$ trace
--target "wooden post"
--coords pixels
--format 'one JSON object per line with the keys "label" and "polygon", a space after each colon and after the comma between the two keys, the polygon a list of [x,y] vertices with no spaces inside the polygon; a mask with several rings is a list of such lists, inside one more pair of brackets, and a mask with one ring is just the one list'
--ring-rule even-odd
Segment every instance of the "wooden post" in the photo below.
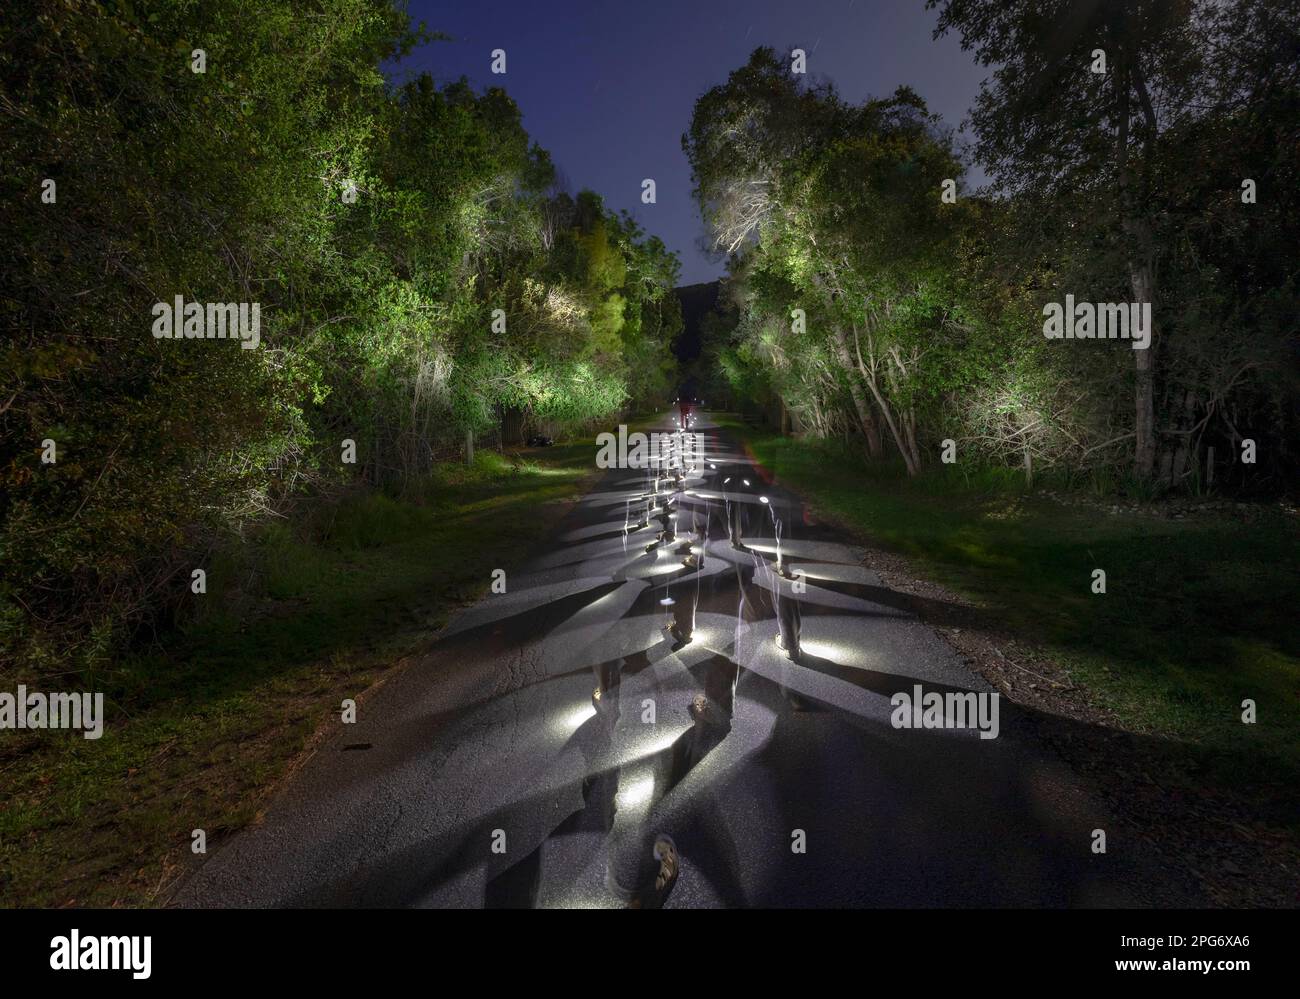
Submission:
{"label": "wooden post", "polygon": [[474,435],[472,429],[467,429],[466,434],[466,465],[471,467],[474,463]]}

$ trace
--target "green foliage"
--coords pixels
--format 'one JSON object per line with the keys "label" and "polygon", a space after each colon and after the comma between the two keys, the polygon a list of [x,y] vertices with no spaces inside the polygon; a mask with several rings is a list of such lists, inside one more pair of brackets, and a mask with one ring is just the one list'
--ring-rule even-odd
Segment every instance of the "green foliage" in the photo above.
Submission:
{"label": "green foliage", "polygon": [[940,201],[941,184],[961,177],[962,168],[945,137],[917,94],[904,87],[886,99],[846,105],[830,85],[808,85],[789,74],[771,49],[758,49],[745,67],[699,99],[685,145],[692,163],[698,201],[720,247],[741,252],[733,262],[733,292],[739,312],[735,350],[726,357],[734,386],[739,387],[738,365],[756,364],[770,369],[766,381],[801,424],[824,437],[847,425],[865,434],[873,451],[879,451],[878,413],[910,471],[919,467],[918,413],[944,390],[962,385],[954,359],[969,357],[973,327],[963,323],[959,281],[954,266],[966,211]]}
{"label": "green foliage", "polygon": [[[1075,430],[1093,441],[1090,460],[1112,462],[1132,454],[1145,493],[1176,487],[1195,489],[1214,448],[1219,484],[1270,492],[1294,483],[1295,315],[1300,309],[1300,267],[1292,250],[1299,236],[1295,112],[1300,103],[1300,11],[1271,0],[1136,0],[1102,3],[1067,0],[927,0],[940,11],[936,35],[953,30],[991,71],[972,112],[977,157],[1011,206],[997,252],[1038,289],[1022,303],[1026,311],[1072,291],[1078,301],[1151,301],[1155,330],[1149,355],[1101,348],[1076,361],[1077,351],[1057,351],[1055,375],[1064,395],[1089,400]],[[1254,468],[1232,460],[1244,436],[1255,439],[1263,456]],[[1143,405],[1151,408],[1155,433],[1144,456]],[[1102,444],[1125,430],[1132,439],[1117,451]],[[1241,200],[1245,178],[1258,186],[1254,203]],[[1139,359],[1150,362],[1150,381],[1129,370]],[[1106,73],[1092,72],[1093,52],[1106,53]],[[1078,461],[1079,455],[1048,447],[1048,456]],[[1139,414],[1131,410],[1136,385]]]}
{"label": "green foliage", "polygon": [[[736,396],[791,415],[795,430],[820,438],[855,437],[876,461],[890,444],[913,476],[952,438],[965,461],[1021,471],[1027,483],[1046,470],[1147,498],[1172,488],[1203,492],[1213,463],[1215,488],[1275,493],[1295,484],[1295,315],[1300,313],[1300,193],[1294,122],[1300,95],[1295,7],[1254,0],[1143,0],[1139,3],[1090,3],[1085,0],[930,0],[940,11],[937,35],[953,29],[992,71],[973,112],[978,160],[995,183],[989,192],[961,191],[963,169],[948,134],[909,88],[853,106],[830,85],[793,75],[775,51],[764,47],[698,100],[683,144],[692,165],[696,197],[717,249],[731,253],[726,305],[706,337],[705,355]],[[1149,354],[1121,340],[1058,343],[1042,337],[1042,307],[1071,293],[1080,302],[1152,301],[1156,332]],[[1236,461],[1244,437],[1257,441],[1258,464]],[[1106,50],[1110,71],[1092,73],[1093,48]],[[1244,177],[1258,185],[1255,204],[1241,201]],[[957,188],[955,202],[940,197],[949,181]]]}
{"label": "green foliage", "polygon": [[[587,191],[573,199],[556,190],[550,157],[529,139],[513,99],[497,87],[478,94],[463,80],[438,88],[426,74],[391,89],[378,68],[426,39],[389,0],[215,0],[201,4],[174,0],[146,5],[13,3],[0,14],[0,72],[7,111],[0,133],[0,209],[10,223],[0,258],[0,654],[38,670],[92,665],[110,655],[141,621],[164,619],[186,592],[190,572],[249,525],[311,493],[330,495],[355,481],[411,489],[471,431],[494,429],[506,408],[562,423],[604,418],[654,389],[676,327],[661,303],[677,277],[673,255]],[[230,341],[155,339],[151,307],[179,295],[189,302],[259,302],[261,347],[249,351]],[[344,439],[356,442],[356,465],[339,461]],[[57,463],[39,460],[47,437],[57,443]],[[40,201],[45,179],[58,183],[55,204]],[[206,53],[206,72],[191,71],[191,50]]]}

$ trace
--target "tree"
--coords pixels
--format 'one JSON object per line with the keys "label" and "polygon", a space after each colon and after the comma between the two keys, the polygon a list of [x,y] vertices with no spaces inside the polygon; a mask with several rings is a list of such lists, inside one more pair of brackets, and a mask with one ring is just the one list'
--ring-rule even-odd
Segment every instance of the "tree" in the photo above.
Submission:
{"label": "tree", "polygon": [[[915,405],[926,345],[921,326],[941,323],[943,310],[932,302],[927,311],[914,306],[948,283],[943,274],[960,216],[939,198],[943,180],[961,178],[961,167],[919,96],[904,87],[888,99],[847,106],[829,85],[806,85],[789,73],[771,49],[759,49],[726,83],[701,96],[684,143],[696,180],[696,195],[719,248],[742,254],[744,280],[753,290],[747,300],[754,356],[804,382],[791,401],[813,411],[812,423],[825,426],[821,400],[837,384],[849,397],[869,456],[880,454],[882,421],[912,475],[921,468]],[[802,321],[789,320],[793,309],[801,309]]]}
{"label": "tree", "polygon": [[[1098,255],[1091,272],[1077,276],[1098,288],[1110,281],[1112,259],[1121,266],[1133,300],[1152,303],[1156,319],[1149,350],[1134,350],[1133,469],[1138,478],[1176,479],[1186,462],[1185,441],[1173,444],[1162,458],[1161,426],[1167,439],[1187,437],[1186,415],[1207,403],[1195,393],[1161,409],[1160,400],[1170,396],[1161,382],[1181,367],[1182,358],[1170,355],[1166,335],[1181,303],[1157,283],[1157,274],[1171,274],[1169,251],[1179,243],[1178,223],[1197,209],[1179,196],[1187,170],[1170,171],[1165,154],[1178,135],[1190,135],[1270,92],[1294,91],[1296,12],[1251,0],[1224,4],[1181,0],[928,0],[928,7],[942,7],[935,35],[955,29],[982,64],[996,67],[971,116],[979,138],[977,155],[1003,193],[1027,203],[1052,206],[1058,231],[1068,226],[1091,230],[1115,252]],[[1242,72],[1245,54],[1254,60],[1253,71]],[[1218,153],[1227,161],[1233,153],[1224,146]],[[1237,184],[1222,174],[1218,185]]]}
{"label": "tree", "polygon": [[[385,488],[414,489],[436,461],[512,406],[573,426],[617,413],[643,371],[661,372],[675,313],[662,305],[676,277],[676,261],[660,242],[606,211],[596,194],[560,195],[550,157],[528,137],[518,105],[499,87],[477,92],[463,79],[439,87],[427,74],[390,88],[380,68],[429,36],[386,0],[214,2],[52,6],[18,1],[0,11],[0,153],[13,168],[0,177],[0,209],[11,223],[0,255],[0,659],[61,670],[99,663],[145,621],[165,619],[185,598],[187,569],[308,494],[323,502],[357,480]],[[180,294],[186,302],[258,304],[262,320],[257,350],[222,341],[164,340],[151,336],[152,309]],[[55,441],[58,461],[42,463],[43,440]],[[355,444],[356,464],[339,461],[343,441]],[[40,200],[46,180],[57,184],[56,200]],[[192,71],[202,45],[205,73]]]}

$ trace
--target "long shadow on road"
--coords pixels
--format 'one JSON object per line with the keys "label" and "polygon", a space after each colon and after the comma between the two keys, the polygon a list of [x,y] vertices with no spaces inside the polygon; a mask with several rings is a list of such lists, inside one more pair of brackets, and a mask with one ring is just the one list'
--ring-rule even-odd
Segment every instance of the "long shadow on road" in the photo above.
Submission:
{"label": "long shadow on road", "polygon": [[[714,432],[679,485],[632,470],[613,470],[555,532],[559,543],[515,574],[512,592],[468,609],[427,656],[379,690],[346,740],[372,746],[364,753],[322,750],[269,811],[263,824],[237,837],[197,873],[177,901],[195,905],[495,906],[618,905],[644,896],[656,873],[655,838],[672,837],[682,866],[668,906],[1038,906],[1198,904],[1196,894],[1036,738],[1041,727],[1091,727],[1008,705],[913,614],[917,601],[883,587],[855,548],[829,527],[809,524],[798,498],[766,482],[725,436]],[[894,698],[920,691],[937,698],[932,727],[900,727]],[[953,714],[953,706],[997,705],[995,731]],[[969,620],[970,610],[929,602],[932,619]],[[801,648],[792,658],[776,639],[789,627]]]}

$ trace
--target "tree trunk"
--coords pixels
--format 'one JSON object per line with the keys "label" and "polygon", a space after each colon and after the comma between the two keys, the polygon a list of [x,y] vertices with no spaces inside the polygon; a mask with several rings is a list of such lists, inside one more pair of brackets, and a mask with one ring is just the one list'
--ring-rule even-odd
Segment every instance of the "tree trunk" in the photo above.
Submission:
{"label": "tree trunk", "polygon": [[1130,86],[1137,86],[1148,125],[1147,143],[1153,139],[1157,124],[1147,98],[1139,64],[1126,45],[1119,44],[1120,61],[1115,77],[1118,118],[1117,154],[1117,173],[1122,229],[1126,238],[1126,249],[1132,294],[1136,303],[1151,303],[1153,315],[1148,349],[1133,350],[1135,367],[1135,436],[1134,473],[1138,479],[1149,479],[1154,472],[1156,455],[1156,436],[1154,410],[1154,362],[1157,345],[1154,296],[1155,288],[1150,227],[1133,209],[1134,193],[1128,153],[1130,126]]}
{"label": "tree trunk", "polygon": [[1177,443],[1172,452],[1171,465],[1168,481],[1175,484],[1182,480],[1197,464],[1197,459],[1192,452],[1193,446],[1196,442],[1193,438],[1193,430],[1199,401],[1196,393],[1189,389],[1183,389],[1182,412],[1178,428],[1181,432],[1177,439]]}
{"label": "tree trunk", "polygon": [[472,429],[466,431],[466,448],[465,450],[467,467],[474,465],[474,434]]}
{"label": "tree trunk", "polygon": [[916,427],[915,410],[909,408],[904,416],[903,422],[905,438],[912,459],[911,463],[914,473],[919,472],[921,461],[920,451],[916,436]]}
{"label": "tree trunk", "polygon": [[[854,332],[857,370],[869,388],[880,412],[905,463],[909,477],[915,477],[919,471],[919,457],[916,453],[914,445],[909,448],[899,427],[898,422],[879,389],[874,368],[869,367],[863,362],[856,328]],[[906,414],[899,412],[899,420]]]}
{"label": "tree trunk", "polygon": [[907,471],[909,477],[915,477],[919,471],[919,463],[917,457],[909,447],[899,426],[874,381],[869,381],[868,384],[879,406],[900,453],[904,460]]}
{"label": "tree trunk", "polygon": [[837,358],[849,376],[850,390],[861,428],[865,438],[868,456],[873,459],[880,458],[882,445],[880,431],[869,401],[856,374],[856,367],[850,353],[846,338],[842,330],[835,329],[835,342]]}
{"label": "tree trunk", "polygon": [[[1135,445],[1134,472],[1139,479],[1149,479],[1154,471],[1156,456],[1156,437],[1154,407],[1154,358],[1157,340],[1154,316],[1154,279],[1149,258],[1131,264],[1130,272],[1132,289],[1136,303],[1153,302],[1153,316],[1150,333],[1150,344],[1147,349],[1133,351],[1135,366]],[[1146,226],[1133,221],[1124,227],[1132,233],[1143,234]]]}

